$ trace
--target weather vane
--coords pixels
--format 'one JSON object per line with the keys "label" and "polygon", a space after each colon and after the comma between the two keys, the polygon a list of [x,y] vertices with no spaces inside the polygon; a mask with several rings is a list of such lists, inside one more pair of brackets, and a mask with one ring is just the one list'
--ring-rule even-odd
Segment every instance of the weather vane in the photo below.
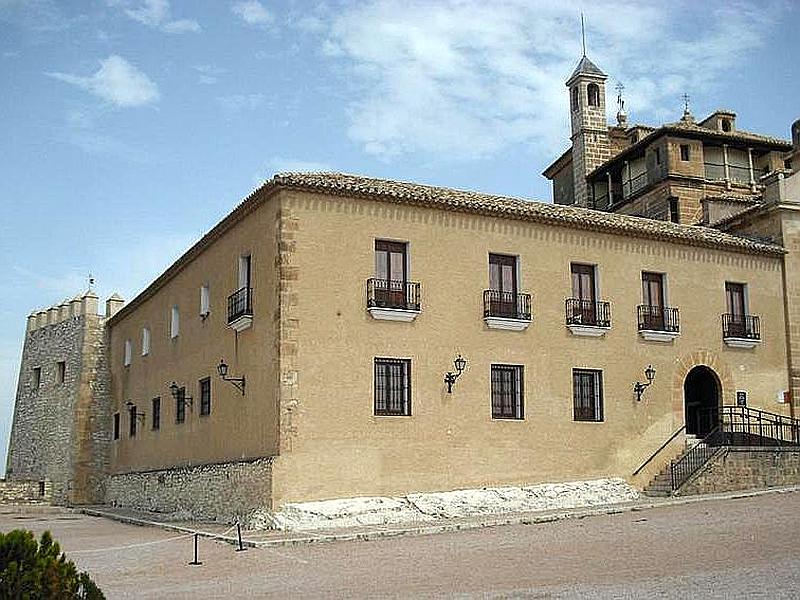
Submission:
{"label": "weather vane", "polygon": [[684,105],[685,113],[689,113],[689,104],[690,98],[688,94],[684,93],[682,97],[684,102]]}
{"label": "weather vane", "polygon": [[92,291],[92,288],[95,283],[95,280],[91,272],[88,275],[88,280],[89,290]]}
{"label": "weather vane", "polygon": [[624,110],[624,100],[622,97],[622,92],[624,91],[625,87],[622,82],[618,82],[615,87],[618,93],[617,100],[618,105],[620,110]]}

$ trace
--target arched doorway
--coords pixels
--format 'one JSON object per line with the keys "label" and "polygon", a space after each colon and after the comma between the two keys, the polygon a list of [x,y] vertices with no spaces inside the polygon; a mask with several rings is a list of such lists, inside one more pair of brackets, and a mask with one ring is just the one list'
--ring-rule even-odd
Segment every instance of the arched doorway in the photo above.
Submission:
{"label": "arched doorway", "polygon": [[721,393],[719,379],[712,369],[702,365],[694,367],[687,375],[684,384],[684,398],[686,433],[703,437],[712,431],[718,422]]}

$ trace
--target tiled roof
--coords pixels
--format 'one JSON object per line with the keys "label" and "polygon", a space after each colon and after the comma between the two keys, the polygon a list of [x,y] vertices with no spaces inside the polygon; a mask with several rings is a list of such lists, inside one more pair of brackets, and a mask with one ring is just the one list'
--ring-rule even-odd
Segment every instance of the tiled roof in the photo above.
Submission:
{"label": "tiled roof", "polygon": [[762,202],[763,198],[761,194],[746,195],[742,195],[730,193],[724,193],[720,194],[715,194],[707,195],[702,199],[706,200],[748,204],[754,204]]}
{"label": "tiled roof", "polygon": [[737,141],[754,142],[767,144],[784,146],[788,151],[792,147],[791,142],[783,139],[763,135],[741,130],[736,130],[728,132],[708,128],[692,122],[682,121],[663,125],[660,129],[669,129],[696,133],[706,135],[712,135],[716,137],[729,139],[732,141]]}
{"label": "tiled roof", "polygon": [[459,212],[478,214],[630,236],[754,254],[781,256],[784,252],[783,247],[749,240],[704,227],[679,225],[668,222],[603,212],[577,207],[548,204],[542,202],[470,191],[339,173],[279,173],[252,192],[229,214],[180,257],[143,291],[109,319],[109,323],[116,323],[147,299],[195,258],[208,246],[274,194],[283,189],[292,189],[347,198],[359,198]]}
{"label": "tiled roof", "polygon": [[584,55],[579,62],[568,81],[570,81],[578,75],[588,75],[597,76],[605,78],[606,76],[595,64]]}
{"label": "tiled roof", "polygon": [[779,255],[783,254],[782,247],[758,243],[704,227],[680,225],[669,222],[605,212],[579,207],[558,205],[511,197],[405,182],[338,173],[283,173],[275,176],[270,184],[332,195],[358,197],[463,212],[468,212],[589,230],[628,235],[634,237],[673,241],[685,244],[753,253]]}

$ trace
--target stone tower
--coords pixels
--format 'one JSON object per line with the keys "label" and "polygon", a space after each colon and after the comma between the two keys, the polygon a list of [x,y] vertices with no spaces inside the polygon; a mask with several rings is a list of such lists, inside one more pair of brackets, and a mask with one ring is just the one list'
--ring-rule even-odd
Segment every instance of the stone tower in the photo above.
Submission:
{"label": "stone tower", "polygon": [[[98,297],[90,290],[83,295],[31,314],[28,318],[21,362],[7,462],[7,480],[45,482],[51,491],[53,502],[60,504],[102,503],[104,479],[107,473],[111,438],[108,366],[106,360],[105,318],[98,314]],[[118,310],[123,301],[114,294],[106,304],[106,317]]]}
{"label": "stone tower", "polygon": [[586,182],[586,175],[598,166],[610,158],[610,146],[605,104],[605,83],[607,76],[584,55],[566,83],[569,90],[571,122],[572,160],[574,191],[574,203],[579,206],[592,207],[592,198]]}

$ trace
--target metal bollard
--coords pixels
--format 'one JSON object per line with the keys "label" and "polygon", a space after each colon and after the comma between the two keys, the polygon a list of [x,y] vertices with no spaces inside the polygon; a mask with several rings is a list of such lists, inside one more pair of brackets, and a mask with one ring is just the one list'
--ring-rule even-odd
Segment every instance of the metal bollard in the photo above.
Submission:
{"label": "metal bollard", "polygon": [[203,563],[199,561],[198,560],[198,540],[199,534],[195,532],[194,537],[194,560],[188,563],[190,565],[200,565]]}
{"label": "metal bollard", "polygon": [[240,524],[237,522],[238,547],[236,550],[237,552],[246,550],[245,549],[244,547],[243,547]]}

